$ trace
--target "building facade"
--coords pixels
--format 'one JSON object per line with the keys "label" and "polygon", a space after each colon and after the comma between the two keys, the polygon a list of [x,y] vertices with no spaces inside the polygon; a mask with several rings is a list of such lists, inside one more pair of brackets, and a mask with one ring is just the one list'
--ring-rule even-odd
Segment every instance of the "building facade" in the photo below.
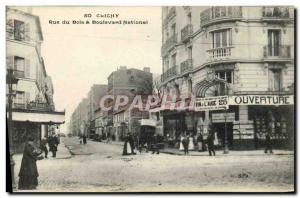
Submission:
{"label": "building facade", "polygon": [[144,118],[149,118],[149,112],[142,112],[135,110],[129,110],[130,103],[136,95],[141,95],[145,97],[152,93],[153,87],[153,78],[150,68],[146,67],[142,70],[134,69],[128,69],[124,66],[121,66],[118,70],[113,72],[108,78],[108,94],[113,95],[115,99],[119,95],[124,95],[128,96],[129,100],[129,105],[125,106],[120,109],[116,111],[111,111],[107,112],[107,121],[112,125],[106,128],[112,128],[112,131],[110,133],[116,141],[123,140],[125,136],[127,131],[134,131],[137,120]]}
{"label": "building facade", "polygon": [[[196,7],[185,6],[181,7],[162,7],[162,44],[161,53],[163,64],[161,79],[161,91],[165,94],[188,95],[192,94],[198,98],[204,98],[224,95],[229,96],[251,96],[255,95],[262,96],[269,95],[273,96],[292,95],[294,87],[294,8],[273,6],[259,7],[222,6],[212,7]],[[294,118],[293,105],[287,106],[267,105],[230,105],[228,111],[210,111],[188,112],[160,111],[164,118],[164,134],[175,141],[184,130],[190,133],[202,133],[205,138],[207,134],[207,125],[211,119],[221,145],[223,145],[225,137],[224,130],[225,123],[221,121],[215,122],[212,118],[229,114],[230,118],[226,121],[227,135],[230,147],[234,149],[245,148],[257,148],[264,140],[268,125],[272,125],[272,138],[280,145],[288,144],[293,141],[294,127]],[[209,80],[212,75],[214,80]]]}
{"label": "building facade", "polygon": [[99,106],[100,100],[107,92],[107,85],[104,85],[96,84],[92,86],[88,94],[88,123],[87,121],[88,127],[87,136],[92,139],[95,134],[95,111]]}
{"label": "building facade", "polygon": [[89,107],[88,98],[83,98],[79,104],[77,106],[71,116],[70,124],[71,132],[74,136],[79,136],[86,135],[87,137],[88,131],[88,113]]}
{"label": "building facade", "polygon": [[16,151],[22,151],[24,143],[28,135],[34,136],[38,143],[42,137],[48,136],[48,126],[55,124],[63,124],[65,112],[57,112],[55,109],[53,98],[54,91],[51,77],[47,74],[44,61],[41,55],[41,45],[43,41],[43,36],[40,23],[39,18],[26,10],[12,7],[13,8],[7,8],[6,17],[6,45],[7,53],[6,57],[7,71],[12,70],[12,76],[9,77],[16,79],[17,83],[12,86],[12,93],[9,93],[9,85],[7,80],[7,95],[12,94],[13,100],[12,109],[13,131],[13,144],[15,147]]}

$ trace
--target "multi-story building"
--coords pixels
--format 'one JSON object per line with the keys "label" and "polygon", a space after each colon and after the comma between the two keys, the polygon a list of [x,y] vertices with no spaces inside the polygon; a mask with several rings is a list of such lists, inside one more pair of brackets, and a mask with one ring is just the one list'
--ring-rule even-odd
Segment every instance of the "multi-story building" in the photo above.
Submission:
{"label": "multi-story building", "polygon": [[98,84],[94,84],[91,88],[88,94],[88,127],[87,136],[92,139],[95,133],[95,111],[99,105],[100,100],[107,92],[107,85]]}
{"label": "multi-story building", "polygon": [[[47,75],[44,61],[41,55],[41,45],[43,41],[43,36],[40,23],[38,16],[33,15],[29,12],[17,7],[7,7],[6,29],[7,69],[13,71],[13,76],[11,77],[18,79],[17,84],[13,85],[13,103],[12,107],[13,131],[13,145],[16,147],[17,151],[21,151],[28,135],[34,136],[38,143],[42,136],[43,137],[48,135],[48,125],[59,124],[64,123],[64,118],[65,112],[56,112],[53,100],[53,95],[54,91],[51,77]],[[9,91],[7,88],[7,95]]]}
{"label": "multi-story building", "polygon": [[70,119],[71,127],[71,133],[76,136],[86,135],[87,137],[88,125],[88,100],[87,98],[83,98],[74,111],[71,116],[71,121]]}
{"label": "multi-story building", "polygon": [[[134,69],[128,69],[124,66],[121,66],[118,70],[113,72],[108,78],[108,94],[113,95],[116,100],[117,95],[125,95],[129,97],[129,103],[137,95],[141,95],[144,97],[152,93],[153,85],[152,86],[153,80],[152,73],[150,73],[150,68],[146,67],[142,70]],[[128,130],[134,131],[134,123],[139,119],[149,117],[148,112],[142,112],[135,110],[129,110],[128,108],[130,104],[121,108],[116,111],[107,112],[107,123],[113,125],[106,128],[110,129],[112,126],[112,132],[109,133],[118,141],[122,140]]]}
{"label": "multi-story building", "polygon": [[[161,81],[161,89],[164,94],[174,94],[187,95],[192,94],[200,99],[212,96],[239,96],[266,95],[276,96],[293,94],[294,80],[294,8],[290,7],[267,6],[261,7],[220,6],[214,7],[195,7],[186,6],[182,7],[162,7],[162,43],[161,54],[163,62]],[[275,142],[282,143],[293,138],[294,128],[293,106],[259,105],[230,105],[226,113],[230,114],[230,118],[226,122],[229,145],[233,148],[255,148],[265,137],[267,125],[272,125],[272,137]],[[224,144],[224,122],[214,122],[213,117],[225,115],[223,111],[177,112],[161,110],[164,120],[164,133],[175,140],[184,131],[191,133],[203,133],[205,138],[207,134],[207,124],[211,119],[220,142]]]}

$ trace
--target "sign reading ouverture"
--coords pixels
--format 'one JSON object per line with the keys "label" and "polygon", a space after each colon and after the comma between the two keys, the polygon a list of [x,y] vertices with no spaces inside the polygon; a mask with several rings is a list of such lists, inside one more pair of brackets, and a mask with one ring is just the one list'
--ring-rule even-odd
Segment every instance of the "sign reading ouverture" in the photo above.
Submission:
{"label": "sign reading ouverture", "polygon": [[230,96],[229,99],[229,105],[293,105],[294,103],[294,96],[292,95],[242,95],[238,96]]}

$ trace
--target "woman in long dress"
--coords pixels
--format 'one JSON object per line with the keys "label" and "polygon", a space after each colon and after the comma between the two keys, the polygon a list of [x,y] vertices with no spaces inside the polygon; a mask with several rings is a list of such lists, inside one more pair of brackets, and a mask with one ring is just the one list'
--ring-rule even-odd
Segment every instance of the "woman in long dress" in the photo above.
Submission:
{"label": "woman in long dress", "polygon": [[192,135],[188,137],[189,139],[188,150],[194,150],[194,139]]}
{"label": "woman in long dress", "polygon": [[36,188],[38,184],[38,176],[39,176],[37,168],[36,161],[41,158],[37,157],[43,152],[41,150],[37,149],[37,148],[34,143],[34,138],[31,136],[29,136],[24,149],[23,156],[21,164],[21,166],[19,174],[19,179],[18,188],[21,189],[25,190],[36,189]]}
{"label": "woman in long dress", "polygon": [[182,141],[184,138],[184,136],[182,135],[180,135],[180,141],[179,146],[180,144],[179,149],[181,151],[185,150],[184,149],[184,147]]}

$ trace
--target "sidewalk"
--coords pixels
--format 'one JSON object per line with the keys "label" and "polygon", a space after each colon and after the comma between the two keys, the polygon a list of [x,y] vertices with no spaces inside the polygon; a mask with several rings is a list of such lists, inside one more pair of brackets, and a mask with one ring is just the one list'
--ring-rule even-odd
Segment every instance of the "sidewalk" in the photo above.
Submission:
{"label": "sidewalk", "polygon": [[[56,154],[56,158],[59,159],[67,159],[72,157],[71,153],[69,151],[66,147],[65,143],[64,142],[64,138],[61,138],[60,140],[60,144],[58,146],[58,150]],[[51,158],[52,154],[50,151],[48,155],[49,156],[50,156]]]}
{"label": "sidewalk", "polygon": [[[216,155],[237,156],[251,156],[266,155],[263,149],[258,149],[260,150],[230,150],[228,154],[223,154],[223,150],[216,150]],[[175,148],[167,148],[159,150],[161,151],[159,152],[162,153],[174,155],[184,155],[184,152],[179,150]],[[288,150],[277,149],[273,149],[273,154],[271,155],[294,155],[294,151]],[[208,151],[199,152],[197,151],[189,151],[189,156],[208,156]],[[112,141],[108,144],[113,144],[123,146],[124,142],[120,142]],[[103,142],[98,142],[101,143],[105,143]]]}

